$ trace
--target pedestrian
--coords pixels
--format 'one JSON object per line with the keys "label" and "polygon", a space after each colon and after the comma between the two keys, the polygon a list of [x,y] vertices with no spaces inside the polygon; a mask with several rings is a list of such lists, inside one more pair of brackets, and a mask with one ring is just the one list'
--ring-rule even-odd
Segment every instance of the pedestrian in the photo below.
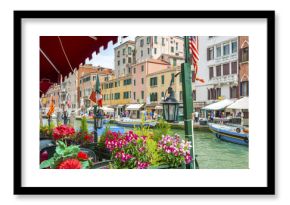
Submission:
{"label": "pedestrian", "polygon": [[68,119],[67,111],[65,110],[63,113],[62,118],[64,121],[64,125],[67,125]]}
{"label": "pedestrian", "polygon": [[214,116],[214,111],[211,111],[210,118],[211,122],[213,122]]}

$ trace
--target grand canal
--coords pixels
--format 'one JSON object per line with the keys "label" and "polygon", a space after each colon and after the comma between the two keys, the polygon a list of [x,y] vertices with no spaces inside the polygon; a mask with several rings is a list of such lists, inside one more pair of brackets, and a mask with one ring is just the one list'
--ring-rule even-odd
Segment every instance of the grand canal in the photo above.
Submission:
{"label": "grand canal", "polygon": [[[209,131],[194,131],[195,145],[195,150],[200,169],[248,169],[248,163],[249,162],[248,155],[248,147],[227,142],[218,139]],[[171,129],[172,133],[176,133],[183,137],[184,135],[184,130],[178,129]],[[79,128],[80,124],[80,120],[75,120],[75,128]],[[93,129],[93,123],[88,123],[89,129]],[[131,129],[133,128],[125,128],[125,132]],[[113,126],[117,126],[112,124],[111,124]]]}

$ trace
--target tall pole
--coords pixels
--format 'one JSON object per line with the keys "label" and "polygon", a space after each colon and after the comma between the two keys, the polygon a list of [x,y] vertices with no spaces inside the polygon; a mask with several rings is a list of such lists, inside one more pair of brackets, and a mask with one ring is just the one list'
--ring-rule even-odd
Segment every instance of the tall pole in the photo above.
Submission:
{"label": "tall pole", "polygon": [[[98,109],[97,102],[94,106],[94,142],[97,143],[98,141],[97,126],[97,116],[96,118]],[[96,94],[98,93],[100,89],[99,88],[100,85],[99,80],[98,73],[96,76],[96,85],[95,90]]]}
{"label": "tall pole", "polygon": [[189,38],[188,36],[184,36],[184,49],[185,61],[186,62],[181,65],[182,84],[183,98],[184,116],[185,134],[185,139],[190,140],[192,143],[192,148],[190,149],[190,153],[192,157],[192,162],[188,165],[185,167],[188,169],[194,169],[195,159],[193,134],[192,117],[193,109],[192,88],[192,80],[191,63],[189,49]]}

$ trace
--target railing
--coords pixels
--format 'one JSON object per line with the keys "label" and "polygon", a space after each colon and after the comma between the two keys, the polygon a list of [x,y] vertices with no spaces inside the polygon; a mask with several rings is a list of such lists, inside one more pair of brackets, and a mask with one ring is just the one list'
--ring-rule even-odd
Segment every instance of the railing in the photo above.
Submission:
{"label": "railing", "polygon": [[231,75],[217,76],[210,79],[210,83],[215,84],[223,84],[235,82],[238,82],[238,78],[237,74],[229,74]]}

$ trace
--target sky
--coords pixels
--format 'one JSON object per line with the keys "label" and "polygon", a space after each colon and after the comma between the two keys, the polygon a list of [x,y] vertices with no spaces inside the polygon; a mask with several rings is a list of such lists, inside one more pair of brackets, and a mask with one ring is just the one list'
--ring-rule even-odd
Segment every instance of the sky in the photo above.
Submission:
{"label": "sky", "polygon": [[[116,44],[112,45],[112,41],[108,46],[107,49],[103,50],[100,50],[99,54],[97,56],[95,52],[94,52],[91,60],[86,59],[86,64],[94,64],[92,65],[97,66],[99,65],[103,67],[108,68],[114,69],[114,48],[120,45],[121,43],[121,36],[120,38],[119,36],[118,41]],[[123,42],[129,41],[127,40],[132,40],[134,41],[136,36],[129,36],[125,38],[124,37]]]}

